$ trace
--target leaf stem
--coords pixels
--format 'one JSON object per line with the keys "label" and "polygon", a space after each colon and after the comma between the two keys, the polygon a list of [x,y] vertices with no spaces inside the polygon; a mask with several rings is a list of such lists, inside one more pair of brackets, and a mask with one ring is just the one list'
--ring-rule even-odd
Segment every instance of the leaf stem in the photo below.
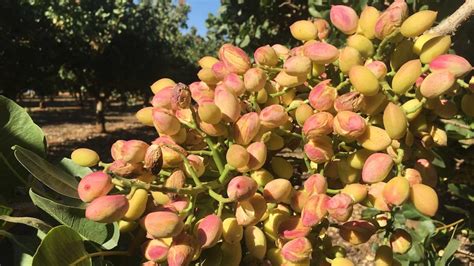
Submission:
{"label": "leaf stem", "polygon": [[88,258],[100,256],[130,256],[130,253],[127,251],[100,251],[102,252],[97,252],[88,254],[81,257],[70,264],[70,266],[76,265],[82,261]]}

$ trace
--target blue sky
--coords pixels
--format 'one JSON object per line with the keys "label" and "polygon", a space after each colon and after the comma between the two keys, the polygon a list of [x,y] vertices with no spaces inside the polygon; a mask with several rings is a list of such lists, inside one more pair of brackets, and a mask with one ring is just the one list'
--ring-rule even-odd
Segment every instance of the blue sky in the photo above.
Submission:
{"label": "blue sky", "polygon": [[188,16],[188,20],[187,25],[188,23],[189,28],[193,26],[198,29],[198,34],[205,37],[207,30],[205,25],[205,21],[210,13],[216,14],[220,6],[220,0],[186,0],[186,3],[191,6],[191,10]]}

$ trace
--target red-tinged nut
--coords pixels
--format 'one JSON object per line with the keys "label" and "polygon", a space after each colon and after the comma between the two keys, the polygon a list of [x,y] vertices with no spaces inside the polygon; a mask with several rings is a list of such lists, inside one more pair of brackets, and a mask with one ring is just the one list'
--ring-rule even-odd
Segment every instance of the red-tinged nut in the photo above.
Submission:
{"label": "red-tinged nut", "polygon": [[370,39],[374,39],[375,37],[375,26],[379,16],[380,16],[380,12],[374,7],[370,6],[366,6],[362,11],[360,16],[359,23],[360,32],[365,36]]}
{"label": "red-tinged nut", "polygon": [[281,239],[282,238],[288,240],[295,239],[299,237],[303,237],[307,236],[310,232],[311,231],[311,227],[303,225],[302,220],[299,216],[293,216],[281,222],[279,226],[278,227],[278,233]]}
{"label": "red-tinged nut", "polygon": [[240,96],[245,93],[246,90],[245,87],[243,79],[238,75],[234,73],[228,73],[230,74],[226,75],[222,82],[222,83],[226,88],[237,96]]}
{"label": "red-tinged nut", "polygon": [[436,98],[446,93],[455,83],[456,79],[453,73],[446,71],[439,71],[430,74],[425,78],[421,84],[420,89],[420,93],[425,97],[429,99]]}
{"label": "red-tinged nut", "polygon": [[250,170],[257,170],[261,168],[264,164],[266,160],[267,156],[267,150],[266,146],[263,142],[259,141],[261,142],[254,142],[250,144],[247,148],[247,152],[249,153],[249,161],[247,165],[241,168],[236,169],[241,172],[247,172]]}
{"label": "red-tinged nut", "polygon": [[358,221],[352,221],[346,222],[340,226],[339,231],[340,236],[346,241],[351,244],[356,245],[361,244],[367,242],[376,231],[376,227],[373,224],[363,220]]}
{"label": "red-tinged nut", "polygon": [[291,262],[299,262],[303,261],[307,259],[311,256],[312,250],[312,245],[310,241],[305,237],[301,237],[291,240],[284,244],[281,250],[281,253],[283,257],[287,260]]}
{"label": "red-tinged nut", "polygon": [[214,99],[214,103],[218,106],[221,111],[223,116],[223,120],[227,122],[235,122],[240,116],[241,106],[237,97],[230,91],[223,86],[217,86],[215,90]]}
{"label": "red-tinged nut", "polygon": [[391,170],[394,164],[392,157],[390,155],[383,153],[374,153],[368,157],[364,164],[362,171],[362,180],[365,182],[370,184],[375,183],[382,181],[387,177]]}
{"label": "red-tinged nut", "polygon": [[232,144],[229,148],[226,154],[226,160],[228,164],[235,168],[239,168],[244,167],[248,164],[250,158],[250,154],[247,151],[243,146],[236,144]]}
{"label": "red-tinged nut", "polygon": [[153,121],[155,128],[158,132],[158,133],[168,135],[174,135],[178,133],[181,128],[180,122],[179,121],[168,109],[160,108],[154,108],[152,114]]}
{"label": "red-tinged nut", "polygon": [[163,163],[163,155],[161,149],[161,147],[157,144],[152,144],[147,148],[144,159],[144,168],[149,170],[154,175],[158,175],[162,167]]}
{"label": "red-tinged nut", "polygon": [[367,185],[356,183],[352,184],[347,184],[340,192],[350,196],[353,202],[355,203],[359,203],[365,200],[368,194],[368,190]]}
{"label": "red-tinged nut", "polygon": [[317,35],[317,29],[315,25],[310,21],[306,20],[301,20],[294,22],[290,27],[290,31],[292,35],[295,39],[303,41],[307,41],[316,39]]}
{"label": "red-tinged nut", "polygon": [[95,199],[86,207],[85,216],[88,219],[96,222],[105,223],[112,223],[120,220],[125,214],[129,208],[129,204],[127,198],[123,195],[105,195],[107,196],[102,196]]}
{"label": "red-tinged nut", "polygon": [[198,103],[198,105],[201,105],[207,102],[213,102],[214,98],[214,92],[206,83],[202,82],[194,82],[189,85],[189,91],[190,89],[192,99]]}
{"label": "red-tinged nut", "polygon": [[162,207],[167,208],[176,212],[182,212],[188,207],[190,203],[189,198],[188,198],[184,196],[176,196],[169,202]]}
{"label": "red-tinged nut", "polygon": [[214,125],[212,124],[206,123],[201,121],[200,123],[199,121],[199,128],[207,134],[214,137],[225,136],[229,135],[228,134],[228,132],[227,125],[223,123],[219,123]]}
{"label": "red-tinged nut", "polygon": [[[186,179],[186,177],[183,171],[178,169],[179,170],[174,171],[166,180],[164,185],[166,186],[164,187],[175,189],[179,189],[184,187]],[[175,194],[171,194],[174,196],[175,196]]]}
{"label": "red-tinged nut", "polygon": [[386,184],[385,182],[378,182],[380,183],[375,183],[370,185],[369,187],[368,194],[368,202],[376,209],[382,211],[390,211],[390,209],[388,205],[383,196],[383,191]]}
{"label": "red-tinged nut", "polygon": [[460,56],[452,54],[444,54],[438,56],[430,62],[429,66],[432,73],[433,72],[448,71],[452,73],[457,77],[461,77],[470,72],[472,68],[471,64],[464,58]]}
{"label": "red-tinged nut", "polygon": [[290,75],[283,70],[281,70],[274,79],[276,83],[282,87],[294,87],[298,86],[302,84],[306,81],[307,77],[306,75],[295,76],[291,75]]}
{"label": "red-tinged nut", "polygon": [[361,145],[364,148],[370,151],[381,151],[386,149],[392,142],[388,134],[384,129],[374,126],[368,126],[364,133],[359,137],[358,136],[357,140]]}
{"label": "red-tinged nut", "polygon": [[132,140],[126,141],[122,140],[118,140],[112,145],[111,150],[111,155],[114,160],[120,160],[131,163],[137,163],[143,161],[148,146],[145,142],[138,140]]}
{"label": "red-tinged nut", "polygon": [[388,181],[383,190],[383,196],[385,200],[389,205],[393,205],[398,206],[402,204],[408,199],[410,192],[410,185],[408,181],[405,177],[397,176],[399,177],[395,177]]}
{"label": "red-tinged nut", "polygon": [[172,87],[176,85],[176,83],[172,80],[168,78],[162,78],[157,81],[153,83],[150,87],[153,93],[155,94],[164,88],[171,86]]}
{"label": "red-tinged nut", "polygon": [[169,266],[184,266],[190,264],[196,252],[199,252],[199,247],[197,241],[194,237],[183,232],[178,236],[174,238],[171,246],[168,251],[167,262]]}
{"label": "red-tinged nut", "polygon": [[148,234],[149,234],[155,238],[162,238],[173,237],[179,234],[182,230],[184,226],[183,222],[177,214],[173,212],[167,211],[155,211],[157,212],[152,212],[146,215],[143,220],[143,225]]}
{"label": "red-tinged nut", "polygon": [[[353,47],[354,48],[359,52],[361,56],[365,58],[369,58],[373,56],[374,52],[374,46],[370,39],[360,34],[355,34],[347,38],[347,46]],[[365,62],[369,64],[369,61]],[[377,61],[380,62],[382,61]]]}
{"label": "red-tinged nut", "polygon": [[254,92],[256,92],[264,88],[266,82],[267,76],[265,72],[262,69],[258,68],[251,68],[245,72],[244,77],[244,85],[247,91]]}
{"label": "red-tinged nut", "polygon": [[155,262],[162,262],[166,260],[169,248],[169,247],[166,243],[159,239],[151,239],[153,240],[148,240],[144,243],[143,243],[141,247],[143,255],[147,260]]}
{"label": "red-tinged nut", "polygon": [[438,207],[438,197],[435,190],[427,185],[421,184],[414,184],[411,189],[410,198],[411,201],[417,210],[424,215],[432,217],[436,214]]}
{"label": "red-tinged nut", "polygon": [[401,107],[395,104],[390,102],[386,107],[383,114],[383,122],[385,130],[391,139],[400,139],[404,137],[406,133],[408,126],[408,121],[404,111]]}
{"label": "red-tinged nut", "polygon": [[317,18],[313,22],[317,29],[317,31],[318,39],[323,40],[327,38],[330,32],[330,25],[326,20],[321,18]]}
{"label": "red-tinged nut", "polygon": [[213,124],[217,124],[221,121],[222,117],[222,115],[221,111],[218,106],[211,102],[200,105],[199,104],[198,111],[198,115],[201,120],[206,123]]}
{"label": "red-tinged nut", "polygon": [[122,160],[116,160],[107,168],[107,172],[109,172],[119,176],[124,177],[130,178],[138,175],[142,173],[144,169],[143,168],[143,164],[141,163],[128,163]]}
{"label": "red-tinged nut", "polygon": [[145,107],[141,109],[135,114],[135,116],[138,121],[144,125],[149,126],[153,126],[152,112],[153,108],[154,107]]}
{"label": "red-tinged nut", "polygon": [[295,76],[299,76],[306,75],[311,71],[312,67],[312,63],[310,59],[309,58],[302,55],[298,55],[290,57],[285,61],[283,68],[287,74]]}
{"label": "red-tinged nut", "polygon": [[408,180],[410,187],[414,185],[415,184],[421,184],[422,182],[422,177],[419,171],[415,169],[411,168],[406,168],[405,171],[404,178],[406,178]]}
{"label": "red-tinged nut", "polygon": [[437,185],[438,181],[438,177],[437,172],[433,164],[429,161],[425,159],[418,159],[415,164],[415,169],[419,171],[421,175],[422,179],[422,183],[429,186],[433,188]]}
{"label": "red-tinged nut", "polygon": [[273,67],[277,65],[279,60],[278,56],[274,49],[269,45],[258,47],[254,53],[254,58],[255,60],[258,64]]}
{"label": "red-tinged nut", "polygon": [[379,16],[375,25],[375,35],[378,39],[382,40],[389,35],[398,27],[399,27],[408,14],[408,7],[405,1],[399,0],[394,2]]}
{"label": "red-tinged nut", "polygon": [[359,18],[355,10],[350,7],[342,5],[333,5],[330,10],[330,17],[331,21],[334,26],[345,34],[350,35],[356,32]]}
{"label": "red-tinged nut", "polygon": [[353,203],[352,198],[348,195],[344,193],[340,193],[330,198],[327,202],[327,210],[330,216],[334,219],[340,222],[344,222],[348,220],[352,214],[353,207]]}
{"label": "red-tinged nut", "polygon": [[337,113],[338,114],[334,117],[333,126],[334,132],[339,135],[346,138],[350,139],[354,139],[362,135],[365,131],[367,127],[366,121],[358,114],[351,111],[342,111]]}
{"label": "red-tinged nut", "polygon": [[267,128],[270,129],[276,128],[282,126],[288,121],[289,117],[283,106],[278,104],[274,104],[264,108],[260,113],[259,116],[261,124]]}
{"label": "red-tinged nut", "polygon": [[252,112],[245,114],[239,118],[235,124],[234,129],[234,138],[237,144],[244,145],[248,145],[257,134],[260,128],[260,123],[259,114],[255,112]]}
{"label": "red-tinged nut", "polygon": [[311,91],[308,98],[310,104],[315,110],[320,111],[327,111],[332,109],[334,102],[337,97],[337,90],[329,85],[330,80],[324,80],[316,85]]}
{"label": "red-tinged nut", "polygon": [[326,43],[320,42],[315,42],[304,46],[304,50],[303,52],[305,56],[311,59],[314,63],[319,64],[328,64],[332,63],[338,59],[339,53],[338,49],[332,45]]}
{"label": "red-tinged nut", "polygon": [[318,174],[312,174],[304,183],[304,189],[309,195],[316,194],[325,194],[328,186],[326,178],[322,175]]}
{"label": "red-tinged nut", "polygon": [[245,176],[237,176],[233,178],[232,178],[227,187],[227,192],[228,198],[234,201],[241,201],[249,199],[254,196],[257,190],[258,186],[256,182],[252,178]]}
{"label": "red-tinged nut", "polygon": [[266,201],[261,194],[255,193],[250,199],[238,202],[236,207],[235,216],[239,225],[246,226],[253,225],[259,222],[265,213],[267,209]]}
{"label": "red-tinged nut", "polygon": [[289,204],[290,203],[293,192],[293,187],[291,183],[286,179],[278,178],[280,179],[275,179],[267,183],[264,188],[263,195],[266,201],[272,203],[285,203]]}
{"label": "red-tinged nut", "polygon": [[415,83],[422,73],[422,67],[421,63],[419,59],[416,59],[405,62],[396,73],[392,81],[392,89],[396,94],[402,95],[406,93]]}
{"label": "red-tinged nut", "polygon": [[[227,75],[230,73],[232,73],[229,68],[228,69],[226,65],[223,61],[219,61],[215,63],[211,68],[212,71],[217,80],[221,80]],[[209,85],[211,85],[210,83]]]}
{"label": "red-tinged nut", "polygon": [[303,126],[302,132],[308,139],[312,139],[316,138],[330,134],[333,130],[333,121],[334,119],[332,114],[328,112],[319,112],[314,114],[307,118]]}
{"label": "red-tinged nut", "polygon": [[359,111],[363,99],[363,95],[359,92],[353,91],[354,92],[349,92],[341,95],[337,97],[334,101],[333,107],[337,112],[344,111],[350,111],[355,112]]}
{"label": "red-tinged nut", "polygon": [[194,229],[195,235],[202,249],[209,248],[215,245],[220,239],[222,235],[223,227],[221,218],[214,214],[210,214],[212,215],[208,215],[197,222]]}
{"label": "red-tinged nut", "polygon": [[390,244],[393,252],[399,254],[403,254],[407,252],[411,247],[411,245],[412,239],[410,234],[406,231],[402,229],[397,229],[391,234],[390,239]]}
{"label": "red-tinged nut", "polygon": [[333,157],[334,153],[331,140],[329,137],[325,136],[321,136],[321,137],[314,138],[304,145],[304,151],[305,153],[312,162],[319,163],[323,163],[328,161]]}
{"label": "red-tinged nut", "polygon": [[289,49],[286,47],[280,44],[275,44],[271,46],[275,51],[279,58],[285,60],[289,55]]}
{"label": "red-tinged nut", "polygon": [[78,185],[78,193],[81,200],[85,202],[90,202],[95,199],[99,197],[107,195],[111,191],[114,186],[111,181],[111,177],[103,172],[94,172],[87,175],[82,178]]}
{"label": "red-tinged nut", "polygon": [[326,215],[328,210],[327,209],[328,202],[331,198],[325,194],[312,194],[308,199],[301,213],[301,217],[302,225],[307,227],[311,227],[317,225]]}
{"label": "red-tinged nut", "polygon": [[293,194],[290,204],[293,211],[300,213],[306,204],[307,201],[310,195],[309,193],[304,190],[296,190]]}
{"label": "red-tinged nut", "polygon": [[365,65],[379,80],[383,80],[385,77],[387,73],[387,67],[384,62],[380,61],[373,61],[369,63],[366,63]]}
{"label": "red-tinged nut", "polygon": [[187,168],[185,167],[184,171],[188,177],[191,177],[192,175],[192,171],[196,174],[197,177],[201,177],[204,173],[205,171],[204,158],[200,156],[192,154],[191,154],[187,156],[187,159],[192,169],[192,170]]}
{"label": "red-tinged nut", "polygon": [[231,72],[238,74],[244,74],[250,67],[250,60],[247,54],[241,49],[231,44],[224,44],[219,50],[219,58],[224,64],[227,69]]}

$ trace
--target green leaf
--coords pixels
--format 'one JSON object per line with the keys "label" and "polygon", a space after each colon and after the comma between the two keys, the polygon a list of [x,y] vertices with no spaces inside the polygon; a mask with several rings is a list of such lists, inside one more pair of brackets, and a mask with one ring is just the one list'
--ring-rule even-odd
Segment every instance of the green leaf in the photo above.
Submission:
{"label": "green leaf", "polygon": [[455,184],[451,183],[449,184],[448,185],[448,190],[454,195],[458,197],[463,198],[472,202],[474,202],[474,189],[470,188],[468,185],[462,184]]}
{"label": "green leaf", "polygon": [[250,43],[250,39],[249,35],[246,35],[240,44],[240,47],[244,48]]}
{"label": "green leaf", "polygon": [[459,240],[452,238],[448,243],[444,250],[443,256],[438,260],[436,261],[435,265],[438,266],[442,266],[447,265],[448,260],[452,257],[458,248],[460,247],[461,243]]}
{"label": "green leaf", "polygon": [[[69,265],[81,258],[88,255],[85,249],[81,236],[68,226],[59,226],[52,229],[47,235],[41,243],[33,258],[32,266],[42,266],[46,265],[51,266],[60,266]],[[77,264],[74,265],[83,266],[92,265],[90,257],[82,260]]]}
{"label": "green leaf", "polygon": [[362,213],[361,215],[363,219],[369,219],[375,217],[376,215],[381,213],[382,212],[374,208],[368,208],[363,210],[362,209]]}
{"label": "green leaf", "polygon": [[43,221],[39,219],[31,217],[14,217],[6,215],[0,215],[0,220],[1,220],[12,223],[18,223],[30,226],[35,228],[45,233],[47,233],[52,227]]}
{"label": "green leaf", "polygon": [[15,190],[14,188],[23,182],[25,185],[28,175],[28,173],[14,157],[11,147],[15,145],[20,145],[29,149],[36,153],[41,157],[45,157],[45,139],[41,128],[36,125],[24,109],[13,101],[5,97],[0,95],[0,170],[0,194],[6,197],[12,197]]}
{"label": "green leaf", "polygon": [[[10,215],[13,210],[13,209],[10,208],[5,206],[0,205],[0,216],[3,215]],[[5,227],[6,222],[4,221],[0,221],[0,229],[3,229],[4,225]]]}
{"label": "green leaf", "polygon": [[93,171],[88,167],[86,167],[78,165],[68,158],[64,158],[60,161],[59,166],[68,173],[73,176],[81,178],[88,174],[92,173]]}
{"label": "green leaf", "polygon": [[43,210],[59,222],[65,225],[68,225],[86,239],[90,240],[96,243],[101,244],[104,249],[112,249],[117,245],[120,234],[117,223],[109,224],[95,222],[85,218],[85,211],[79,208],[63,205],[45,197],[41,196],[30,189],[30,196],[34,204]]}
{"label": "green leaf", "polygon": [[77,189],[78,183],[76,179],[72,176],[60,168],[50,163],[42,158],[31,151],[20,146],[14,146],[14,154],[18,161],[35,177],[44,184],[53,190],[62,195],[74,198],[79,199]]}

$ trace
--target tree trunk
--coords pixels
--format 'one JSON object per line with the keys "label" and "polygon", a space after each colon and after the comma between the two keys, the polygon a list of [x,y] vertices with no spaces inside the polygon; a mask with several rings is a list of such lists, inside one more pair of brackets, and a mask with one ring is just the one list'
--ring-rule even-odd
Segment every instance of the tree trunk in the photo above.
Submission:
{"label": "tree trunk", "polygon": [[105,119],[105,97],[101,96],[99,96],[96,100],[96,128],[99,133],[104,133],[106,132]]}
{"label": "tree trunk", "polygon": [[39,108],[42,109],[46,108],[46,105],[45,98],[42,94],[40,97],[39,95]]}
{"label": "tree trunk", "polygon": [[83,94],[81,90],[79,90],[78,95],[79,103],[79,105],[82,109],[84,106],[84,101]]}
{"label": "tree trunk", "polygon": [[127,95],[124,93],[122,93],[120,99],[121,97],[121,107],[122,111],[126,111],[128,106],[127,101]]}

